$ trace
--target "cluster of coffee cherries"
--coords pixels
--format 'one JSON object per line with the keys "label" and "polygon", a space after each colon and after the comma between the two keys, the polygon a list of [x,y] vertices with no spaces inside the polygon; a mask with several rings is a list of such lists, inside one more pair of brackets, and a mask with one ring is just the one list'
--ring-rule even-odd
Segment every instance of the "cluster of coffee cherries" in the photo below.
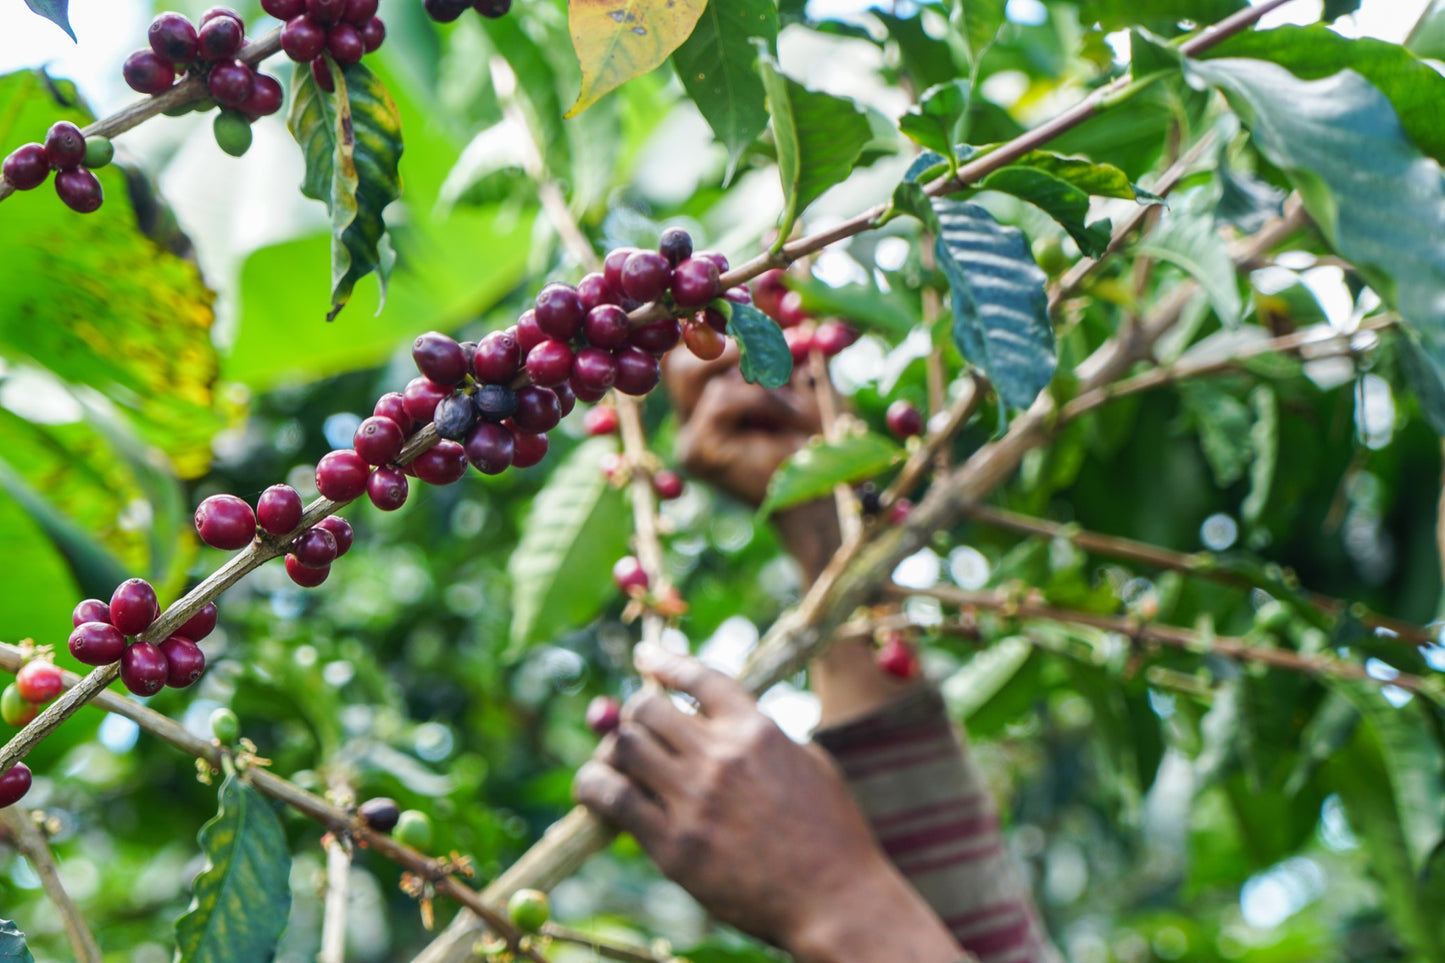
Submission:
{"label": "cluster of coffee cherries", "polygon": [[474,9],[483,17],[497,19],[507,14],[512,7],[512,0],[423,0],[423,9],[432,20],[447,23],[455,21],[469,9]]}
{"label": "cluster of coffee cherries", "polygon": [[774,269],[759,276],[753,283],[752,294],[754,306],[777,322],[782,329],[795,363],[802,363],[814,350],[826,357],[832,357],[857,341],[859,333],[853,326],[839,319],[816,321],[804,306],[803,295],[787,286],[785,270]]}
{"label": "cluster of coffee cherries", "polygon": [[323,583],[329,575],[331,564],[349,550],[354,540],[353,528],[340,516],[329,516],[298,533],[304,511],[301,495],[289,485],[277,484],[268,488],[259,496],[255,509],[243,499],[231,494],[219,494],[208,497],[197,508],[194,519],[197,532],[203,542],[214,548],[231,551],[247,548],[257,536],[258,529],[266,535],[288,539],[285,567],[289,577],[301,587],[314,587]]}
{"label": "cluster of coffee cherries", "polygon": [[213,7],[203,14],[197,26],[181,13],[167,12],[157,15],[148,28],[149,49],[137,51],[129,56],[122,67],[126,83],[137,92],[156,95],[169,91],[181,75],[191,74],[205,77],[210,98],[184,110],[207,110],[218,104],[221,108],[213,127],[218,145],[231,156],[241,156],[249,149],[252,139],[250,124],[259,118],[277,112],[283,104],[283,88],[278,80],[237,59],[246,41],[242,16],[227,7]]}
{"label": "cluster of coffee cherries", "polygon": [[36,717],[44,706],[58,696],[64,687],[62,672],[50,659],[37,657],[25,663],[17,673],[16,680],[0,692],[0,716],[9,726],[20,727],[26,725]]}
{"label": "cluster of coffee cherries", "polygon": [[109,140],[98,136],[86,138],[74,124],[62,120],[51,127],[43,144],[33,143],[22,145],[5,158],[0,167],[0,175],[8,185],[17,190],[29,190],[39,187],[47,180],[52,170],[56,172],[55,186],[58,196],[70,208],[80,213],[93,213],[101,206],[104,196],[102,186],[92,171],[110,163],[115,150]]}
{"label": "cluster of coffee cherries", "polygon": [[116,588],[108,603],[98,599],[87,599],[76,605],[72,615],[73,630],[68,641],[69,651],[79,661],[90,666],[105,666],[119,661],[121,678],[127,689],[140,696],[154,695],[167,685],[178,688],[188,687],[201,677],[205,668],[205,657],[197,643],[215,628],[218,613],[214,603],[208,603],[170,636],[158,645],[135,639],[157,619],[160,613],[156,592],[144,579],[130,578]]}
{"label": "cluster of coffee cherries", "polygon": [[425,850],[431,847],[433,834],[431,820],[425,813],[418,810],[401,810],[395,800],[388,797],[375,797],[364,802],[357,808],[357,815],[368,829],[386,835],[391,835],[403,844],[419,850]]}
{"label": "cluster of coffee cherries", "polygon": [[329,55],[341,67],[353,65],[382,46],[386,35],[385,25],[378,15],[379,0],[262,0],[261,5],[265,12],[284,22],[280,40],[282,49],[290,59],[299,63],[310,63],[314,79],[323,90],[330,92],[335,88],[325,57]]}

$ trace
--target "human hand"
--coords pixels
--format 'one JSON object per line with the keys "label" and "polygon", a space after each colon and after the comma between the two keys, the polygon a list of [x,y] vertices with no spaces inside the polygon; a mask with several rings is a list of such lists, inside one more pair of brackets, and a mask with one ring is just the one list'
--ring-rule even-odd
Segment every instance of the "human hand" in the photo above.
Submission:
{"label": "human hand", "polygon": [[790,951],[803,963],[892,958],[952,963],[961,953],[940,922],[891,865],[875,841],[836,767],[822,750],[795,744],[758,710],[751,697],[738,683],[690,658],[669,655],[645,644],[637,649],[638,669],[664,686],[694,696],[700,709],[694,716],[680,711],[666,693],[652,686],[627,703],[619,729],[579,772],[573,787],[577,799],[600,816],[632,834],[664,873],[686,888],[717,918]]}

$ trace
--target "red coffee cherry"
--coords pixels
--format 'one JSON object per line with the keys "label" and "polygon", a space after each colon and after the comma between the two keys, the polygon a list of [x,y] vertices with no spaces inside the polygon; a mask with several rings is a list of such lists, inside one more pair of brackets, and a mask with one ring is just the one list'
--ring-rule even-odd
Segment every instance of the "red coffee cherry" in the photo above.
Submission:
{"label": "red coffee cherry", "polygon": [[51,701],[64,690],[62,670],[52,662],[40,658],[26,663],[17,673],[16,682],[19,693],[26,701],[41,704]]}
{"label": "red coffee cherry", "polygon": [[580,387],[600,396],[610,389],[616,380],[617,370],[616,360],[609,351],[598,347],[586,347],[576,353],[572,366],[571,381],[575,392]]}
{"label": "red coffee cherry", "polygon": [[108,623],[98,622],[87,622],[75,627],[68,640],[68,646],[71,653],[77,660],[87,665],[98,666],[108,665],[118,660],[126,647],[126,641],[120,630]]}
{"label": "red coffee cherry", "polygon": [[326,581],[330,571],[330,566],[325,566],[313,568],[305,566],[293,555],[288,554],[285,558],[285,566],[287,574],[294,583],[302,587],[309,588],[317,587]]}
{"label": "red coffee cherry", "polygon": [[374,17],[360,28],[360,33],[366,53],[373,53],[383,45],[386,35],[386,29],[383,21],[378,17]]}
{"label": "red coffee cherry", "polygon": [[876,663],[883,672],[901,680],[911,680],[919,675],[921,668],[916,652],[901,633],[889,632],[875,656]]}
{"label": "red coffee cherry", "polygon": [[585,713],[585,723],[597,736],[604,736],[616,730],[620,722],[620,705],[613,697],[600,695],[590,700]]}
{"label": "red coffee cherry", "polygon": [[45,182],[50,172],[49,161],[42,144],[30,143],[18,148],[6,157],[0,169],[0,176],[16,190],[28,190],[36,188]]}
{"label": "red coffee cherry", "polygon": [[333,24],[340,20],[346,8],[346,0],[306,0],[307,14],[318,23],[327,24]]}
{"label": "red coffee cherry", "polygon": [[175,634],[179,635],[197,642],[211,634],[217,624],[218,614],[217,607],[214,602],[209,602],[179,628]]}
{"label": "red coffee cherry", "polygon": [[560,401],[555,390],[528,385],[515,391],[517,406],[513,419],[515,423],[522,431],[530,433],[544,433],[557,426],[562,416]]}
{"label": "red coffee cherry", "polygon": [[256,533],[256,517],[249,504],[237,496],[226,494],[212,495],[204,500],[196,510],[194,520],[196,530],[204,543],[214,548],[225,550],[239,550],[250,544]]}
{"label": "red coffee cherry", "polygon": [[103,204],[104,192],[99,180],[92,172],[84,168],[78,167],[60,171],[56,174],[55,183],[57,194],[66,205],[78,213],[87,214],[95,212]]}
{"label": "red coffee cherry", "polygon": [[715,360],[722,355],[726,347],[725,339],[715,328],[706,323],[699,323],[695,320],[691,320],[683,326],[683,339],[691,353],[698,358],[705,361]]}
{"label": "red coffee cherry", "polygon": [[160,615],[156,593],[149,583],[139,578],[130,578],[115,589],[109,604],[111,620],[115,628],[125,635],[139,635]]}
{"label": "red coffee cherry", "polygon": [[162,93],[173,86],[176,78],[175,68],[172,64],[152,51],[137,51],[129,56],[123,64],[122,72],[127,85],[139,93],[154,95]]}
{"label": "red coffee cherry", "polygon": [[666,318],[631,329],[628,339],[628,344],[642,349],[656,355],[662,355],[676,347],[681,338],[681,327],[677,319]]}
{"label": "red coffee cherry", "polygon": [[572,349],[563,341],[550,339],[542,342],[532,349],[527,355],[526,364],[527,373],[532,382],[539,387],[553,387],[566,381],[571,373],[574,359]]}
{"label": "red coffee cherry", "polygon": [[616,352],[617,372],[614,388],[621,393],[636,396],[645,395],[658,385],[661,376],[659,363],[653,355],[637,347],[629,345]]}
{"label": "red coffee cherry", "polygon": [[597,405],[587,411],[584,417],[584,428],[590,436],[603,436],[617,433],[619,421],[617,410],[610,405]]}
{"label": "red coffee cherry", "polygon": [[4,808],[19,802],[28,792],[32,783],[32,772],[24,763],[16,763],[12,768],[0,776],[0,808]]}
{"label": "red coffee cherry", "polygon": [[451,393],[452,387],[437,383],[424,376],[419,376],[408,383],[403,393],[404,405],[407,413],[417,425],[424,425],[432,420],[437,404]]}
{"label": "red coffee cherry", "polygon": [[330,452],[321,459],[316,468],[315,478],[318,491],[325,497],[336,502],[348,502],[360,496],[365,490],[369,467],[366,461],[356,451],[343,449]]}
{"label": "red coffee cherry", "polygon": [[343,7],[342,17],[343,21],[357,27],[364,26],[377,15],[379,7],[379,0],[345,0]]}
{"label": "red coffee cherry", "polygon": [[617,305],[621,299],[620,290],[611,286],[604,273],[594,272],[586,275],[578,282],[576,290],[584,311],[588,312],[601,305],[608,304]]}
{"label": "red coffee cherry", "polygon": [[815,347],[826,356],[832,357],[858,341],[859,333],[853,326],[835,319],[821,322],[815,330],[813,337]]}
{"label": "red coffee cherry", "polygon": [[301,565],[311,568],[326,568],[338,557],[338,546],[334,535],[326,529],[317,526],[309,529],[296,538],[292,544],[291,553]]}
{"label": "red coffee cherry", "polygon": [[165,684],[175,688],[185,688],[195,683],[203,675],[206,664],[204,653],[194,641],[182,635],[176,634],[164,641],[159,647],[166,661],[167,669]]}
{"label": "red coffee cherry", "polygon": [[132,693],[142,696],[154,695],[165,686],[169,673],[169,667],[165,655],[158,646],[144,642],[136,642],[127,648],[121,656],[121,680]]}
{"label": "red coffee cherry", "polygon": [[650,580],[638,559],[634,556],[625,556],[615,563],[612,572],[613,582],[625,594],[635,597],[645,593],[650,586]]}
{"label": "red coffee cherry", "polygon": [[414,426],[412,417],[406,410],[403,393],[394,391],[383,394],[375,404],[373,414],[380,417],[386,417],[397,423],[404,433],[409,436],[413,432]]}
{"label": "red coffee cherry", "polygon": [[500,385],[509,383],[521,368],[522,358],[515,332],[508,329],[490,332],[478,343],[472,359],[472,368],[476,378],[483,383]]}
{"label": "red coffee cherry", "polygon": [[464,447],[456,441],[444,440],[416,457],[411,464],[417,478],[429,484],[436,485],[452,484],[465,476],[468,463]]}
{"label": "red coffee cherry", "polygon": [[[704,259],[712,262],[717,269],[720,275],[727,273],[730,267],[729,261],[724,255],[716,251],[708,250],[706,251],[696,252],[692,256],[699,259]],[[741,290],[746,291],[745,287]]]}
{"label": "red coffee cherry", "polygon": [[269,15],[284,22],[301,15],[305,12],[305,0],[261,0],[261,7]]}
{"label": "red coffee cherry", "polygon": [[205,61],[223,61],[236,57],[240,52],[244,43],[244,30],[240,21],[227,16],[217,16],[202,23],[197,33],[198,37],[199,57]]}
{"label": "red coffee cherry", "polygon": [[665,294],[671,284],[672,276],[671,266],[661,253],[643,250],[635,252],[628,257],[622,266],[620,286],[625,295],[638,301],[647,302],[658,300]]}
{"label": "red coffee cherry", "polygon": [[493,475],[499,474],[512,464],[515,448],[515,441],[510,431],[501,425],[488,422],[480,422],[468,438],[464,446],[468,458],[471,464],[484,474]]}
{"label": "red coffee cherry", "polygon": [[72,618],[73,627],[78,626],[86,622],[93,622],[110,623],[109,605],[105,602],[97,599],[87,599],[77,604],[73,611]]}
{"label": "red coffee cherry", "polygon": [[545,286],[536,297],[534,310],[537,324],[542,331],[550,337],[563,341],[569,341],[581,331],[585,313],[576,289],[567,284],[553,283]]}
{"label": "red coffee cherry", "polygon": [[710,302],[721,294],[720,276],[716,266],[711,260],[700,258],[689,258],[676,265],[674,270],[671,287],[675,303],[683,307],[699,307]]}
{"label": "red coffee cherry", "polygon": [[514,447],[512,463],[513,467],[521,469],[531,467],[541,462],[549,450],[549,439],[545,433],[529,433],[518,430],[513,425],[508,425],[514,439]]}
{"label": "red coffee cherry", "polygon": [[355,453],[371,465],[377,466],[390,463],[397,458],[406,440],[405,434],[395,422],[388,418],[373,416],[362,421],[354,434],[353,441]]}
{"label": "red coffee cherry", "polygon": [[280,82],[272,76],[257,72],[253,74],[250,94],[238,109],[249,118],[256,118],[273,114],[279,111],[284,101],[284,93]]}
{"label": "red coffee cherry", "polygon": [[547,339],[547,335],[543,332],[536,320],[535,310],[527,309],[519,318],[517,323],[512,331],[517,340],[521,356],[524,362],[526,357],[535,346]]}
{"label": "red coffee cherry", "polygon": [[[225,107],[239,108],[250,97],[253,86],[253,70],[239,61],[227,60],[214,64],[207,77],[207,88],[212,98]],[[230,20],[220,19],[212,23],[230,23]]]}
{"label": "red coffee cherry", "polygon": [[149,44],[154,54],[168,65],[185,65],[195,60],[199,53],[198,33],[195,27],[184,15],[172,11],[156,15],[149,26],[147,34]]}
{"label": "red coffee cherry", "polygon": [[324,518],[318,522],[316,527],[322,528],[331,533],[337,542],[337,557],[339,558],[345,555],[352,545],[354,540],[354,532],[349,522],[340,516],[332,515]]}
{"label": "red coffee cherry", "polygon": [[259,497],[255,513],[257,523],[262,530],[272,535],[287,535],[300,524],[304,509],[301,497],[297,491],[289,485],[278,484],[268,487]]}
{"label": "red coffee cherry", "polygon": [[627,313],[620,307],[614,304],[600,304],[588,311],[583,324],[583,335],[590,344],[602,348],[613,349],[618,348],[625,344],[632,330]]}
{"label": "red coffee cherry", "polygon": [[922,415],[911,403],[901,399],[892,403],[886,411],[885,420],[889,431],[900,440],[922,434],[924,426]]}
{"label": "red coffee cherry", "polygon": [[654,473],[652,477],[652,483],[655,493],[663,500],[674,500],[681,496],[685,487],[683,478],[676,472],[669,469],[663,469]]}
{"label": "red coffee cherry", "polygon": [[326,48],[327,31],[324,26],[306,16],[298,16],[287,21],[281,32],[280,42],[283,50],[289,58],[298,63],[307,63],[320,56]]}
{"label": "red coffee cherry", "polygon": [[577,399],[569,384],[564,383],[551,388],[558,400],[561,417],[565,417],[574,410]]}
{"label": "red coffee cherry", "polygon": [[367,482],[368,497],[377,508],[383,511],[394,511],[402,507],[408,496],[408,484],[406,476],[402,469],[396,466],[384,466],[373,472]]}

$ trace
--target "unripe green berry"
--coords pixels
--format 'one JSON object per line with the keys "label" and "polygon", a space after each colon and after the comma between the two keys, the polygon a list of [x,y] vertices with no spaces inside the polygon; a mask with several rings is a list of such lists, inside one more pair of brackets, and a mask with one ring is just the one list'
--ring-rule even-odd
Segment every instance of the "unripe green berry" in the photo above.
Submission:
{"label": "unripe green berry", "polygon": [[223,151],[234,157],[242,157],[251,147],[253,136],[251,126],[245,116],[235,110],[222,110],[216,117],[213,128],[216,141]]}
{"label": "unripe green berry", "polygon": [[82,166],[92,170],[101,168],[110,164],[114,156],[114,147],[110,139],[97,135],[86,138],[86,149]]}
{"label": "unripe green berry", "polygon": [[431,821],[427,814],[417,810],[406,810],[401,813],[392,834],[397,841],[412,848],[425,851],[431,847],[433,839],[433,830]]}
{"label": "unripe green berry", "polygon": [[222,745],[232,745],[240,738],[240,722],[234,711],[226,707],[222,707],[213,711],[210,717],[210,726],[215,737]]}
{"label": "unripe green berry", "polygon": [[547,893],[533,889],[521,889],[511,895],[508,904],[508,910],[511,921],[520,929],[528,933],[538,933],[550,917],[550,907]]}
{"label": "unripe green berry", "polygon": [[0,696],[0,716],[6,724],[19,728],[26,725],[36,717],[40,710],[39,706],[26,701],[20,694],[18,687],[13,683],[5,687]]}
{"label": "unripe green berry", "polygon": [[1278,634],[1284,631],[1290,624],[1290,613],[1287,607],[1279,601],[1271,599],[1259,606],[1255,613],[1254,620],[1254,626],[1258,631]]}

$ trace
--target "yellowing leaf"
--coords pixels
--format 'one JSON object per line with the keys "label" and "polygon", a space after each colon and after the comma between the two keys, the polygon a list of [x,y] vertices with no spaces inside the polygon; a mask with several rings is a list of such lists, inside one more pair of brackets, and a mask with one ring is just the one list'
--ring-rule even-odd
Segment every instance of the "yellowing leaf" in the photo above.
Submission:
{"label": "yellowing leaf", "polygon": [[569,29],[582,71],[581,88],[576,102],[565,116],[572,117],[589,107],[607,93],[633,78],[652,71],[671,55],[691,34],[706,6],[706,0],[569,0]]}

